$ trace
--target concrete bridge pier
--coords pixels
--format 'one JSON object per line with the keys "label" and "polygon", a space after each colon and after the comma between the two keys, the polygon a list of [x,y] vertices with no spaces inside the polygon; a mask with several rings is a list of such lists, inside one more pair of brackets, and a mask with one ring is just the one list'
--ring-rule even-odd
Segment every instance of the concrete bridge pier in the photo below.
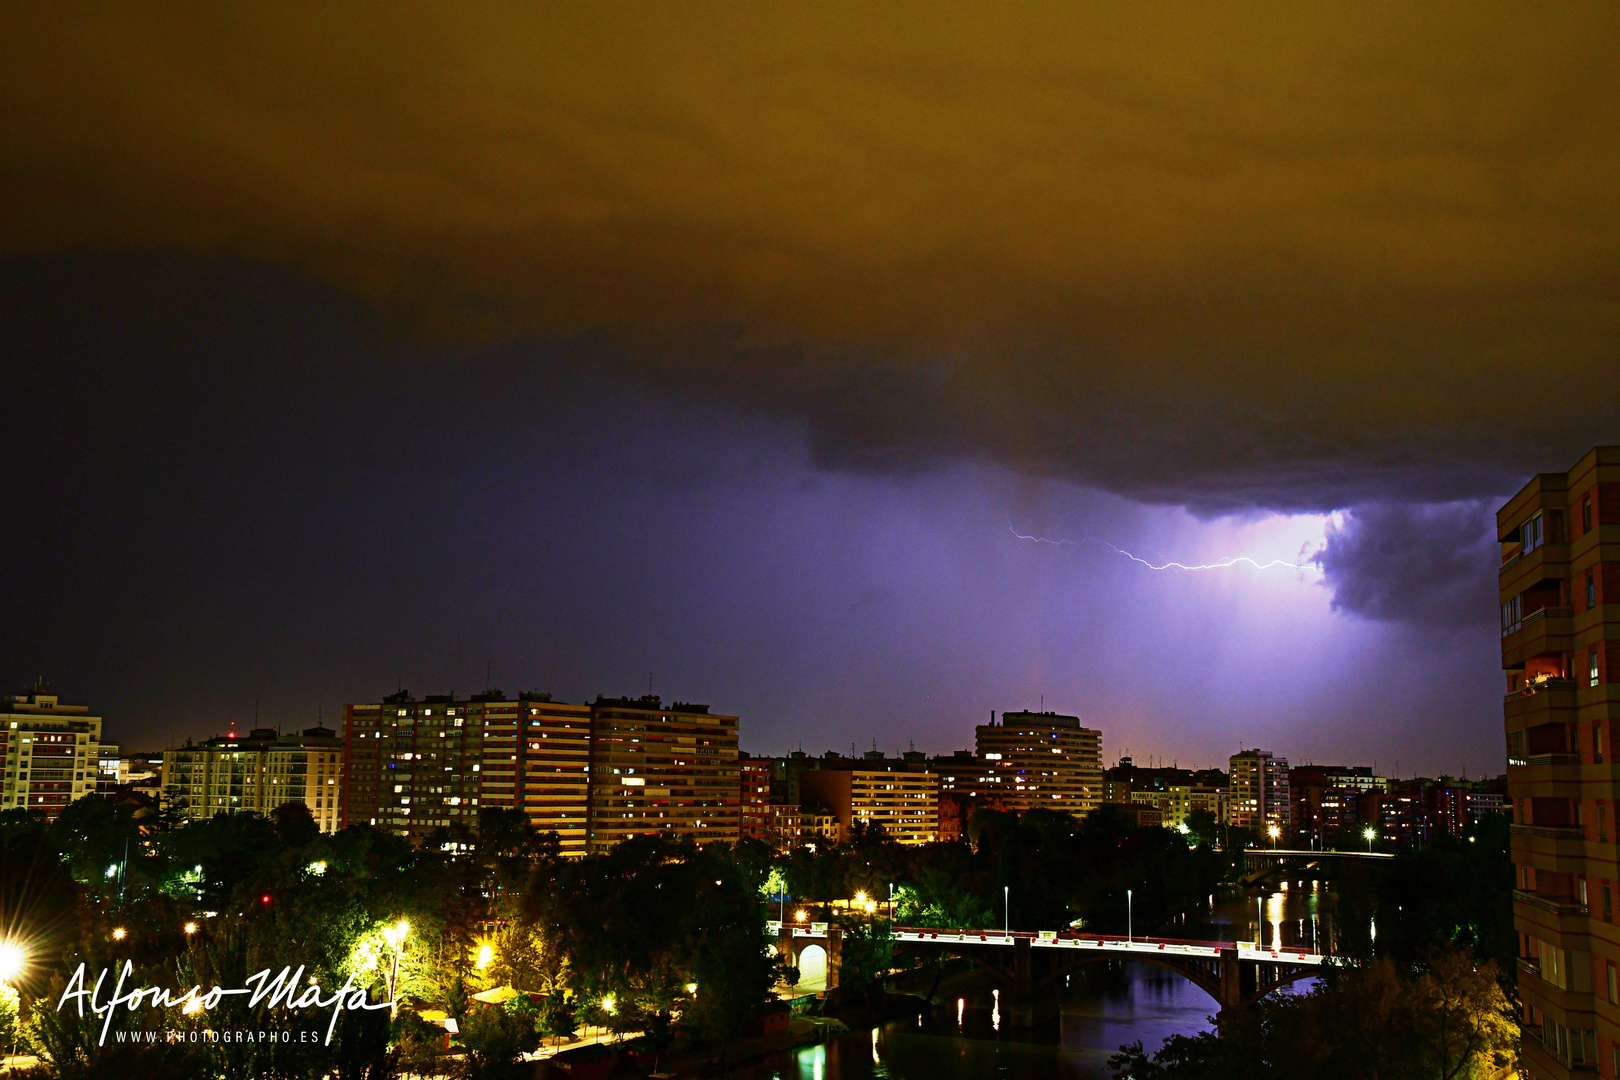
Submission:
{"label": "concrete bridge pier", "polygon": [[1025,1030],[1038,1027],[1058,1019],[1060,1009],[1057,994],[1037,994],[1034,952],[1030,938],[1014,938],[1012,977],[1003,995],[1001,1006],[1002,1022],[1016,1030]]}
{"label": "concrete bridge pier", "polygon": [[1222,949],[1219,961],[1219,992],[1217,996],[1219,1007],[1216,1017],[1218,1029],[1225,1027],[1226,1023],[1242,1012],[1245,1002],[1253,992],[1255,979],[1254,966],[1241,964],[1237,948]]}

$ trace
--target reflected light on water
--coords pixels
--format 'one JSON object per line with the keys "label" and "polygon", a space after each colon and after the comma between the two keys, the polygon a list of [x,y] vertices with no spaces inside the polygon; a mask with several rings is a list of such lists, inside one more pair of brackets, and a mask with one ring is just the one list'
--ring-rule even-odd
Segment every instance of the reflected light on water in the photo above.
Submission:
{"label": "reflected light on water", "polygon": [[965,998],[959,998],[957,1004],[957,1019],[959,1032],[963,1026],[965,1004]]}
{"label": "reflected light on water", "polygon": [[881,1059],[878,1048],[879,1030],[875,1027],[872,1031],[872,1059],[874,1064],[881,1064]]}
{"label": "reflected light on water", "polygon": [[1000,1022],[999,997],[999,989],[992,990],[993,996],[992,1024],[993,1030],[999,1032]]}
{"label": "reflected light on water", "polygon": [[1283,914],[1285,895],[1281,892],[1271,894],[1266,903],[1266,921],[1270,924],[1272,948],[1278,948],[1282,945],[1281,927],[1283,919]]}

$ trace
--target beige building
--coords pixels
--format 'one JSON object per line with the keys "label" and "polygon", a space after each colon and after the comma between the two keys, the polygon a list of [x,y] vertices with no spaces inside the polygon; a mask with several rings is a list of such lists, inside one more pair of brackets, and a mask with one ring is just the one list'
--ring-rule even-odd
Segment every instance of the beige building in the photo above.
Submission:
{"label": "beige building", "polygon": [[556,833],[565,856],[606,849],[627,836],[656,833],[734,842],[739,838],[740,808],[736,716],[709,715],[706,706],[675,704],[666,710],[657,699],[601,699],[589,706],[552,702],[547,694],[522,694],[511,700],[496,690],[465,700],[446,695],[416,699],[404,690],[377,703],[345,706],[345,822],[375,826],[419,842],[435,830],[457,824],[474,830],[483,809],[519,810],[542,833]]}
{"label": "beige building", "polygon": [[28,694],[0,700],[0,726],[4,731],[4,742],[0,746],[0,770],[5,778],[0,793],[0,809],[29,809],[53,821],[68,803],[95,792],[100,768],[101,717],[89,715],[87,706],[63,705],[57,695],[41,689]]}
{"label": "beige building", "polygon": [[824,764],[821,768],[804,772],[798,778],[804,804],[826,811],[838,822],[840,840],[848,839],[855,824],[880,826],[892,839],[905,844],[931,843],[938,839],[939,778],[934,772],[910,771],[905,763],[847,759],[849,767]]}
{"label": "beige building", "polygon": [[721,841],[736,843],[741,835],[741,788],[738,748],[739,718],[708,713],[708,706],[674,703],[665,710],[656,696],[639,699],[600,699],[591,706],[590,780],[588,803],[588,851],[604,851],[627,837],[642,835],[691,836],[702,842]]}
{"label": "beige building", "polygon": [[1003,712],[1000,721],[976,727],[976,751],[978,758],[994,763],[1003,780],[996,795],[1010,811],[1022,812],[1037,806],[1083,816],[1103,801],[1104,781],[1100,730],[1082,727],[1078,717],[1052,712]]}
{"label": "beige building", "polygon": [[1283,835],[1288,835],[1291,816],[1291,806],[1287,759],[1275,757],[1272,752],[1256,749],[1242,751],[1229,759],[1230,777],[1228,803],[1228,821],[1231,825],[1254,829],[1263,833],[1275,825]]}
{"label": "beige building", "polygon": [[1522,1074],[1539,1079],[1614,1076],[1620,1061],[1620,817],[1620,771],[1614,740],[1620,709],[1620,445],[1594,448],[1566,472],[1538,474],[1497,512],[1501,562],[1498,569],[1508,789],[1513,811],[1510,845],[1515,877],[1512,912],[1519,945],[1518,989],[1523,1011]]}
{"label": "beige building", "polygon": [[1193,808],[1192,790],[1190,786],[1172,785],[1163,790],[1133,791],[1130,796],[1132,804],[1150,807],[1161,813],[1160,824],[1168,828],[1177,828],[1186,823]]}
{"label": "beige building", "polygon": [[163,805],[193,821],[227,814],[249,812],[267,816],[286,803],[305,804],[321,832],[336,832],[341,826],[340,808],[342,745],[335,732],[320,726],[284,736],[270,728],[254,729],[245,738],[232,734],[165,751],[161,785]]}

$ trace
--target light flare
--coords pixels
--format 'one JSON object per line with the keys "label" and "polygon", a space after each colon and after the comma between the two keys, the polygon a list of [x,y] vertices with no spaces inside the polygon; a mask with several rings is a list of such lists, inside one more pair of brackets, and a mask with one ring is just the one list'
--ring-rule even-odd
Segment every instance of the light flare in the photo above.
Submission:
{"label": "light flare", "polygon": [[1019,533],[1009,520],[1008,529],[1017,539],[1055,546],[1093,546],[1125,557],[1151,570],[1203,571],[1229,568],[1241,564],[1246,564],[1258,570],[1264,570],[1280,567],[1301,571],[1322,572],[1321,567],[1310,561],[1294,562],[1283,559],[1276,559],[1263,563],[1246,556],[1234,556],[1215,563],[1192,565],[1172,561],[1161,564],[1154,564],[1108,542],[1093,538],[1071,539],[1065,538],[1057,539]]}

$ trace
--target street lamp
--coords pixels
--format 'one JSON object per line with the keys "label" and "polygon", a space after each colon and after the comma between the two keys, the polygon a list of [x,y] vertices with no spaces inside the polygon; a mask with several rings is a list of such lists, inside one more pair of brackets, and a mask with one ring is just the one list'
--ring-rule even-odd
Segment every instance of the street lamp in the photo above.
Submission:
{"label": "street lamp", "polygon": [[1133,892],[1128,887],[1127,892],[1127,914],[1128,944],[1133,942]]}
{"label": "street lamp", "polygon": [[1363,830],[1363,836],[1366,840],[1368,845],[1368,853],[1371,854],[1372,843],[1376,835],[1375,830],[1369,826]]}
{"label": "street lamp", "polygon": [[1005,928],[1004,932],[1006,936],[1010,937],[1010,886],[1004,886],[1004,912]]}
{"label": "street lamp", "polygon": [[189,921],[183,925],[184,934],[191,935],[196,933],[198,929],[198,924],[193,921]]}
{"label": "street lamp", "polygon": [[1278,825],[1272,824],[1267,827],[1267,833],[1272,840],[1274,850],[1277,850],[1277,844],[1281,831]]}
{"label": "street lamp", "polygon": [[118,927],[113,930],[111,935],[114,940],[121,941],[126,937],[126,930],[122,927]]}
{"label": "street lamp", "polygon": [[391,1016],[397,1015],[398,1006],[396,989],[400,959],[409,930],[409,923],[402,918],[398,923],[383,930],[383,938],[394,952],[389,984],[389,990],[392,1007]]}
{"label": "street lamp", "polygon": [[24,949],[16,943],[11,941],[0,943],[0,984],[10,983],[19,976],[26,962],[27,957]]}

